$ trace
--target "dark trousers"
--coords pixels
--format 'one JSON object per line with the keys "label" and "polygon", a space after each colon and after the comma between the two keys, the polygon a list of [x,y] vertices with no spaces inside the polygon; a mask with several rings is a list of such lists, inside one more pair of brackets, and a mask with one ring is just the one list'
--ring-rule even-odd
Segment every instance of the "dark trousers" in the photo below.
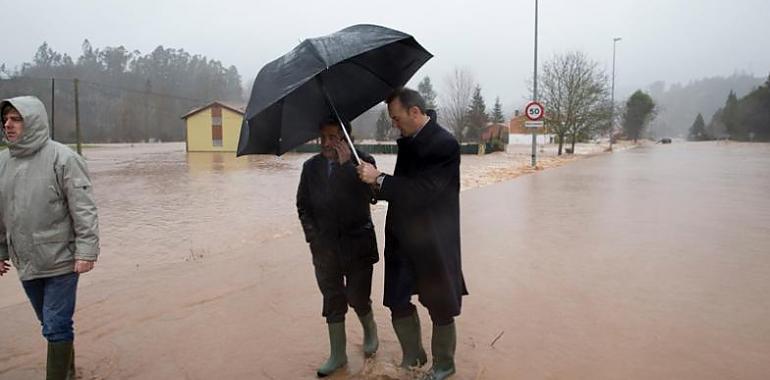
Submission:
{"label": "dark trousers", "polygon": [[73,318],[75,309],[77,285],[80,274],[72,273],[53,277],[36,279],[22,282],[23,287],[29,299],[42,326],[42,335],[50,342],[74,341]]}
{"label": "dark trousers", "polygon": [[322,316],[326,318],[327,323],[334,323],[343,322],[349,305],[354,309],[357,315],[363,316],[371,312],[371,290],[373,266],[367,259],[361,257],[357,253],[339,249],[329,249],[325,247],[316,247],[311,244],[311,248],[315,270],[316,279],[323,298]]}

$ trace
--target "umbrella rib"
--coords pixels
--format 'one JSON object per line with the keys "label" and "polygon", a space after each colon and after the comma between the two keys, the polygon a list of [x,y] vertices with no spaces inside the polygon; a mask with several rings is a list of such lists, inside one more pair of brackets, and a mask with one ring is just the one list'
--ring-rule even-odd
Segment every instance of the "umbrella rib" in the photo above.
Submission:
{"label": "umbrella rib", "polygon": [[328,71],[329,67],[329,64],[323,56],[320,51],[313,42],[314,41],[306,40],[302,43],[307,43],[310,47],[314,54],[317,59],[324,64],[324,66]]}

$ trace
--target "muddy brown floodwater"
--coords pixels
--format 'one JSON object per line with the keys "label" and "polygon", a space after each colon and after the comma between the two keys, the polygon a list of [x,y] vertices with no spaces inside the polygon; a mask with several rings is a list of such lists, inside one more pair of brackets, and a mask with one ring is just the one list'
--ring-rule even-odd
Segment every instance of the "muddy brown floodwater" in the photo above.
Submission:
{"label": "muddy brown floodwater", "polygon": [[[768,379],[770,365],[770,144],[677,143],[665,146],[651,145],[587,159],[557,158],[545,152],[540,164],[549,170],[529,170],[527,149],[483,156],[463,156],[461,209],[464,271],[470,292],[458,320],[457,379]],[[328,350],[319,294],[294,207],[294,196],[304,154],[234,158],[232,154],[186,153],[180,144],[102,146],[86,149],[100,213],[102,256],[94,272],[82,276],[76,318],[78,365],[83,379],[313,379]],[[0,279],[0,379],[42,379],[46,346],[14,271]],[[348,319],[348,367],[331,379],[409,379],[413,375],[394,368],[401,356],[382,298],[382,264],[376,265],[372,299],[382,345],[376,357],[366,362],[360,354],[362,331],[352,313]],[[386,204],[373,207],[381,249]],[[396,156],[375,155],[384,171],[392,170]],[[430,346],[430,322],[422,307],[424,345]],[[588,146],[585,156],[601,151]]]}

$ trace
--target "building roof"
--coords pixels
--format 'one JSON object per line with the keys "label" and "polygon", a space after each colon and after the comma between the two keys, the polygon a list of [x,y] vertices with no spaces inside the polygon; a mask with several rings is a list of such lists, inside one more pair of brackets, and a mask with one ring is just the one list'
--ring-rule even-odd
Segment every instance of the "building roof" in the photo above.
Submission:
{"label": "building roof", "polygon": [[194,109],[190,111],[181,117],[181,119],[186,119],[200,112],[210,108],[214,106],[214,105],[218,105],[223,108],[228,109],[241,115],[245,115],[243,106],[236,106],[219,101],[214,101],[208,104]]}
{"label": "building roof", "polygon": [[480,141],[489,141],[496,137],[500,137],[502,132],[507,134],[508,127],[504,124],[500,123],[493,123],[489,122],[481,133]]}
{"label": "building roof", "polygon": [[[509,122],[509,134],[531,134],[533,129],[529,128],[525,128],[525,124],[528,120],[524,114],[517,111],[518,116],[514,116]],[[537,128],[537,134],[551,133],[547,127],[545,128]]]}
{"label": "building roof", "polygon": [[531,131],[524,127],[524,125],[527,119],[524,115],[520,115],[512,118],[509,123],[509,133],[514,134],[531,134]]}

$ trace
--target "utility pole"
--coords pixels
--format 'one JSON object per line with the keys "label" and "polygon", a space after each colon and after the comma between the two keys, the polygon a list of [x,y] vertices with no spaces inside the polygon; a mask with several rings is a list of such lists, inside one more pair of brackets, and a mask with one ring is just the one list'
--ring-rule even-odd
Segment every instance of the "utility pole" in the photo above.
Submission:
{"label": "utility pole", "polygon": [[144,142],[149,142],[150,136],[149,138],[150,133],[149,120],[150,112],[149,99],[152,88],[150,79],[148,78],[145,83],[144,107],[143,134],[142,139],[143,137]]}
{"label": "utility pole", "polygon": [[613,56],[612,73],[611,96],[611,106],[609,135],[609,147],[610,151],[612,150],[614,135],[614,126],[615,116],[614,112],[615,108],[614,94],[615,88],[615,69],[616,47],[616,43],[622,39],[621,37],[613,38]]}
{"label": "utility pole", "polygon": [[51,100],[50,133],[50,138],[53,140],[55,136],[54,132],[55,130],[55,78],[51,78]]}
{"label": "utility pole", "polygon": [[74,102],[75,110],[75,125],[76,135],[77,153],[82,156],[81,137],[80,125],[79,112],[79,104],[78,85],[79,81],[76,77],[74,80],[74,96],[75,104]]}
{"label": "utility pole", "polygon": [[[537,89],[537,70],[538,62],[537,64],[538,36],[538,0],[535,0],[535,22],[534,45],[534,64],[533,87],[533,101],[537,101],[538,96]],[[536,141],[537,132],[536,128],[532,128],[532,144],[531,163],[532,167],[536,167],[536,151],[537,139]]]}

